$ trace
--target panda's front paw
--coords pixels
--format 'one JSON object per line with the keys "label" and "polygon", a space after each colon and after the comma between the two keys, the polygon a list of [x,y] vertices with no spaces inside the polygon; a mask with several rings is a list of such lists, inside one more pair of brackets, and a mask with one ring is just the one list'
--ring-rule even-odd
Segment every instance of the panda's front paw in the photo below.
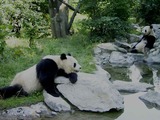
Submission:
{"label": "panda's front paw", "polygon": [[69,75],[69,79],[72,84],[76,83],[78,79],[77,80],[78,75],[75,73],[70,73]]}

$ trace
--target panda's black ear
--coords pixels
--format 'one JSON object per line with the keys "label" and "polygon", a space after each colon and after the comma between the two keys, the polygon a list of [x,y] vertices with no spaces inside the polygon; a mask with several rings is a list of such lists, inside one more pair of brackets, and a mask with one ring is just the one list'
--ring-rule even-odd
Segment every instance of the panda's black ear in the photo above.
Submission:
{"label": "panda's black ear", "polygon": [[66,55],[71,56],[73,56],[69,53]]}
{"label": "panda's black ear", "polygon": [[64,60],[67,59],[66,54],[62,53],[60,57],[62,59],[60,60]]}
{"label": "panda's black ear", "polygon": [[150,25],[150,29],[154,28],[152,27],[154,26]]}

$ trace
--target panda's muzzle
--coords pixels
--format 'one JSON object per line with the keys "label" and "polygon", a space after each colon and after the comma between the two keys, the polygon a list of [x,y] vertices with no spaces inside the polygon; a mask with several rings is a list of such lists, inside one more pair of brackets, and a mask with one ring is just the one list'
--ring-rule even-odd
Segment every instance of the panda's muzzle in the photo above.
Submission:
{"label": "panda's muzzle", "polygon": [[81,70],[74,70],[75,73],[76,71],[76,73],[80,71]]}
{"label": "panda's muzzle", "polygon": [[80,66],[79,69],[75,69],[74,72],[78,72],[82,69],[81,68]]}

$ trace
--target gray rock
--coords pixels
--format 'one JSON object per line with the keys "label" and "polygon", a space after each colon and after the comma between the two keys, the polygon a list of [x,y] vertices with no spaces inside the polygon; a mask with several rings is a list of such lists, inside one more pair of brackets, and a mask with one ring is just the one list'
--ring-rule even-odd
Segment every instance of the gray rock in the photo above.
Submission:
{"label": "gray rock", "polygon": [[103,43],[96,46],[102,49],[108,51],[116,51],[117,49],[116,48],[117,46],[112,43]]}
{"label": "gray rock", "polygon": [[156,37],[156,38],[160,38],[160,24],[152,24],[155,31]]}
{"label": "gray rock", "polygon": [[121,47],[119,47],[115,45],[112,43],[103,43],[98,45],[96,46],[98,47],[94,48],[95,59],[97,64],[102,66],[106,64],[116,65],[121,66],[127,66],[133,64],[135,62],[139,61],[143,61],[144,59],[144,55],[139,53],[140,54],[131,53],[127,53],[127,50]]}
{"label": "gray rock", "polygon": [[103,77],[107,79],[105,80],[107,80],[111,79],[111,75],[106,71],[100,67],[101,66],[96,65],[97,71],[94,72],[95,74],[99,76],[103,76]]}
{"label": "gray rock", "polygon": [[100,112],[105,112],[110,110],[111,109],[115,109],[119,110],[124,108],[123,99],[122,95],[116,90],[106,77],[94,74],[78,73],[78,79],[79,79],[76,84],[70,84],[72,83],[65,84],[61,84],[57,86],[58,89],[67,100],[75,106],[81,110],[87,111]]}
{"label": "gray rock", "polygon": [[150,91],[145,94],[139,97],[146,105],[148,108],[153,108],[154,107],[158,109],[160,109],[160,93],[158,92],[152,91]]}
{"label": "gray rock", "polygon": [[128,82],[117,80],[112,82],[114,83],[113,84],[115,88],[119,91],[124,92],[134,93],[139,92],[144,92],[148,90],[149,89],[153,88],[155,86],[146,83],[134,82]]}
{"label": "gray rock", "polygon": [[44,100],[44,101],[48,107],[52,110],[57,112],[66,111],[71,111],[71,108],[69,104],[64,100],[60,97],[53,97],[53,96],[49,94],[44,90],[43,92]]}
{"label": "gray rock", "polygon": [[129,40],[131,43],[134,42],[136,42],[140,40],[141,36],[133,34],[130,34],[129,38],[130,36]]}
{"label": "gray rock", "polygon": [[135,62],[138,61],[140,61],[138,62],[143,61],[144,55],[142,54],[138,54],[128,53],[126,54],[121,52],[113,51],[110,56],[109,63],[113,65],[120,66],[126,66],[131,65]]}
{"label": "gray rock", "polygon": [[115,42],[116,47],[117,46],[125,49],[130,49],[131,47],[131,45],[127,43],[118,41],[117,39]]}
{"label": "gray rock", "polygon": [[119,52],[115,52],[117,51],[113,52],[112,51],[109,62],[112,64],[119,65],[125,65],[125,66],[129,64],[129,65],[132,64],[133,64],[134,60],[134,58],[130,57],[127,56],[129,55]]}
{"label": "gray rock", "polygon": [[157,56],[153,55],[153,54],[148,56],[145,60],[147,63],[160,64],[160,53],[156,55]]}
{"label": "gray rock", "polygon": [[27,117],[27,119],[35,118],[43,116],[49,117],[47,116],[52,116],[51,113],[51,111],[43,104],[45,103],[40,102],[40,103],[33,105],[25,107],[19,107],[6,110],[2,112],[2,116],[8,116],[6,117],[12,116],[14,118],[20,118],[22,119]]}

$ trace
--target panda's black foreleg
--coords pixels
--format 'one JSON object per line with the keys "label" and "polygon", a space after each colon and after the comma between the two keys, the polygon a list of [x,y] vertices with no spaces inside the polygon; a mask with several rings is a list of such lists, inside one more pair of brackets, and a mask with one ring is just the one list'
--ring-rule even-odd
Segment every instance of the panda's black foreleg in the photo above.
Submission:
{"label": "panda's black foreleg", "polygon": [[71,73],[68,75],[69,77],[70,82],[74,84],[75,83],[76,83],[78,79],[78,75],[75,73]]}
{"label": "panda's black foreleg", "polygon": [[59,69],[57,75],[58,76],[62,76],[68,78],[69,78],[70,82],[74,84],[75,83],[77,82],[78,78],[78,77],[77,73],[73,73],[73,72],[69,74],[65,73],[66,72],[62,69]]}
{"label": "panda's black foreleg", "polygon": [[137,53],[139,52],[135,49],[131,49],[131,51],[129,52],[133,53]]}
{"label": "panda's black foreleg", "polygon": [[57,88],[56,89],[56,84],[54,82],[55,77],[57,76],[58,68],[57,64],[52,60],[48,59],[44,59],[42,60],[37,64],[36,69],[37,73],[37,77],[44,90],[47,90],[45,91],[55,97],[59,97],[60,95],[60,94]]}
{"label": "panda's black foreleg", "polygon": [[28,93],[24,91],[21,85],[12,85],[14,86],[9,86],[2,88],[0,88],[0,98],[4,99],[9,98],[13,96],[19,97],[22,96],[28,96]]}
{"label": "panda's black foreleg", "polygon": [[51,82],[53,83],[48,84],[41,82],[41,84],[44,90],[51,95],[55,97],[59,97],[60,95],[60,93],[57,88],[55,83]]}

